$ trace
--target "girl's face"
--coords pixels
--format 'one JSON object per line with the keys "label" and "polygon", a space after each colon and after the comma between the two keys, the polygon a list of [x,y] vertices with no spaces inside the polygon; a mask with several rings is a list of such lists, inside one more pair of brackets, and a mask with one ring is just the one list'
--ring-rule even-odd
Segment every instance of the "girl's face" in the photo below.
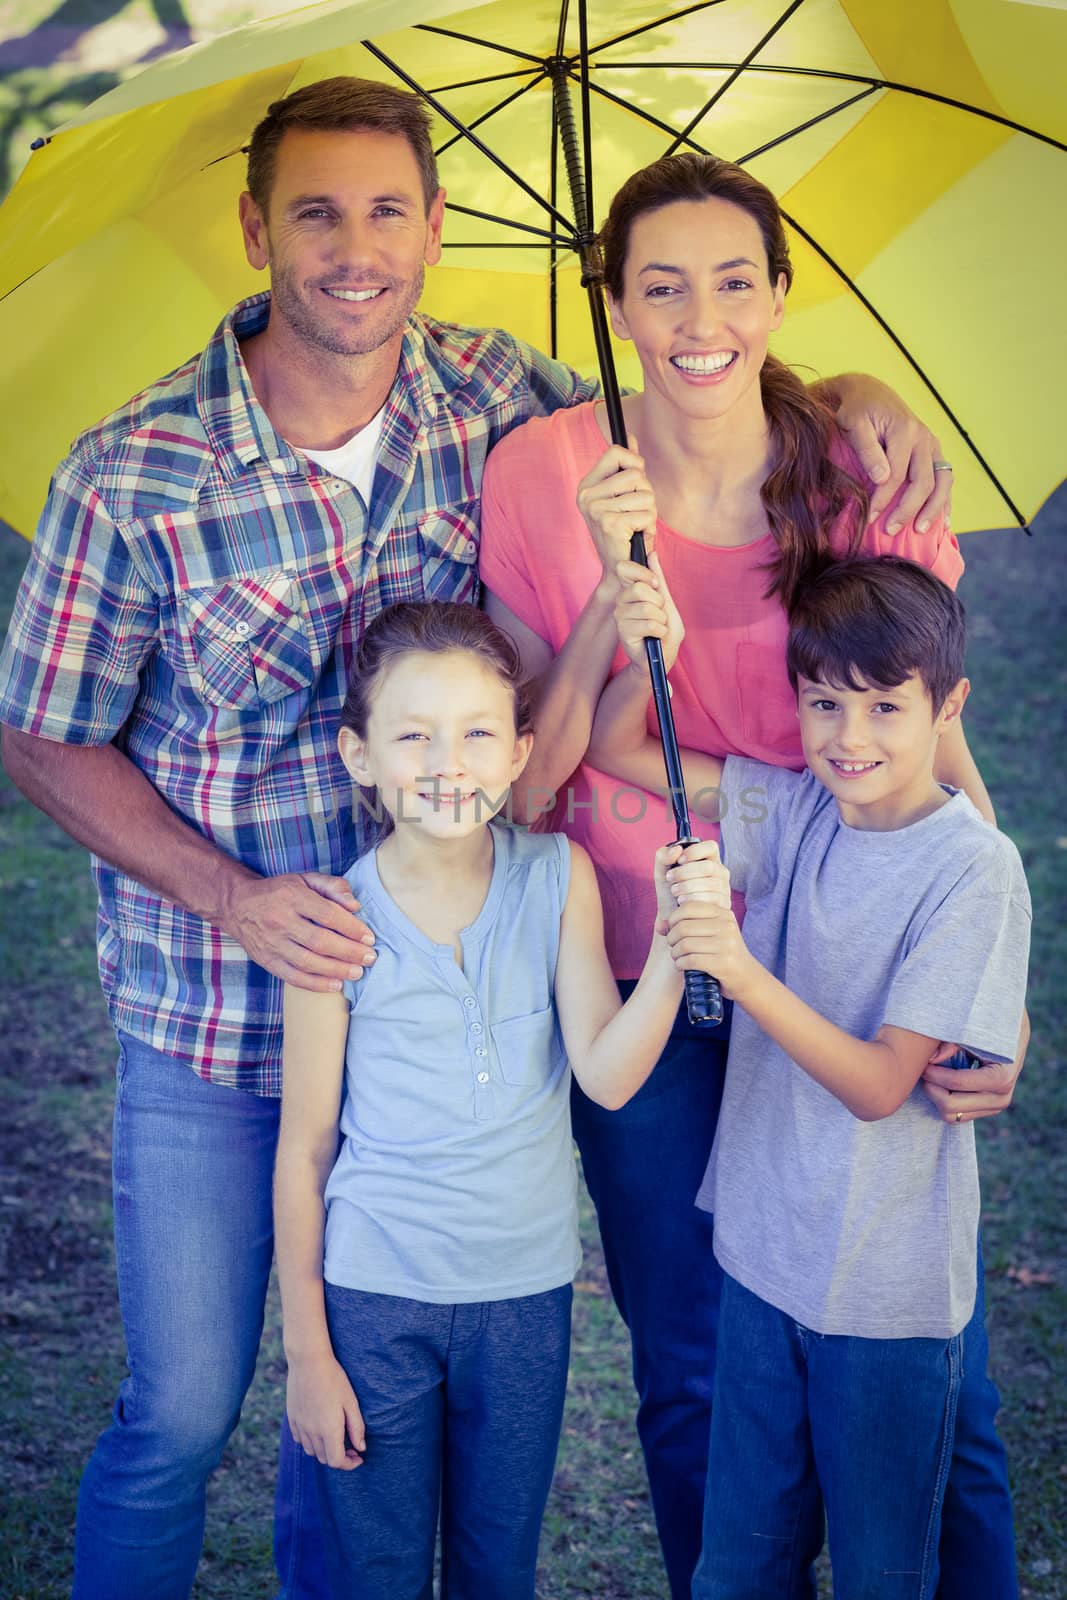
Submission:
{"label": "girl's face", "polygon": [[711,198],[701,201],[677,201],[639,216],[631,226],[620,301],[608,300],[615,333],[633,341],[642,365],[646,395],[699,420],[725,416],[740,406],[761,407],[758,377],[767,352],[768,336],[784,319],[785,275],[770,283],[766,253],[758,223],[748,212],[726,200]]}
{"label": "girl's face", "polygon": [[340,730],[339,749],[347,769],[360,785],[377,787],[382,803],[397,824],[416,823],[437,837],[452,838],[472,833],[503,807],[510,787],[526,764],[532,745],[532,734],[517,735],[512,690],[479,655],[460,649],[443,652],[407,652],[384,668],[373,691],[366,740],[347,728]]}

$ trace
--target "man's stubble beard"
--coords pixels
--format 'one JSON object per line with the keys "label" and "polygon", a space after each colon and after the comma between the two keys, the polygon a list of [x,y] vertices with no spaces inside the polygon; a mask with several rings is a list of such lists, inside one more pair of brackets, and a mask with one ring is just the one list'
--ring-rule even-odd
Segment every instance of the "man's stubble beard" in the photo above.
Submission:
{"label": "man's stubble beard", "polygon": [[346,331],[324,317],[320,318],[295,286],[294,274],[271,263],[272,317],[277,314],[300,341],[317,351],[344,356],[360,356],[369,354],[392,341],[403,329],[410,315],[416,308],[424,286],[425,267],[420,263],[416,277],[411,280],[383,278],[372,284],[352,285],[356,287],[383,286],[391,290],[407,291],[393,305],[391,312],[383,321],[374,321],[371,325]]}

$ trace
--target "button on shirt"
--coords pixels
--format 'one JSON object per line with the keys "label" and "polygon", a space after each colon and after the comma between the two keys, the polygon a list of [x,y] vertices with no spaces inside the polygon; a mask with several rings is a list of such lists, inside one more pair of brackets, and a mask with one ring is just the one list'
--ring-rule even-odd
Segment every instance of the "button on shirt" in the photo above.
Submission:
{"label": "button on shirt", "polygon": [[[368,621],[393,600],[477,599],[478,499],[485,453],[499,436],[530,417],[588,397],[592,385],[501,332],[462,329],[415,315],[405,331],[398,375],[386,405],[370,513],[352,485],[323,472],[279,437],[254,396],[238,343],[267,325],[269,294],[235,307],[201,354],[82,436],[56,473],[0,664],[0,721],[44,738],[89,746],[116,741],[178,813],[224,851],[264,875],[307,870],[339,873],[361,847],[349,782],[336,754],[337,719],[355,643]],[[280,1090],[281,986],[225,934],[98,860],[93,863],[99,892],[98,945],[103,984],[115,1026],[192,1065],[210,1080],[268,1095]]]}
{"label": "button on shirt", "polygon": [[561,916],[569,885],[570,847],[566,838],[493,825],[494,870],[485,902],[474,922],[460,933],[462,967],[451,944],[436,944],[388,896],[371,851],[347,875],[376,930],[378,959],[360,981],[344,986],[351,1006],[341,1118],[342,1147],[326,1187],[325,1279],[345,1287],[439,1303],[477,1302],[545,1292],[568,1282],[579,1264],[575,1164],[570,1130],[568,1069],[553,1000]]}

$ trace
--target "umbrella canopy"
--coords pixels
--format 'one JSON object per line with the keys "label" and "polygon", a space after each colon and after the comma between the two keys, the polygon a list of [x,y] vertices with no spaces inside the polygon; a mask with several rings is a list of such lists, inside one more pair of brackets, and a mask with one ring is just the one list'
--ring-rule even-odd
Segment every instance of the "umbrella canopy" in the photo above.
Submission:
{"label": "umbrella canopy", "polygon": [[[588,0],[590,126],[584,136],[595,176],[594,216],[630,171],[672,149],[699,148],[740,161],[778,193],[790,225],[796,275],[776,353],[824,373],[862,368],[886,378],[937,431],[956,468],[954,525],[964,529],[1027,520],[1063,477],[1060,377],[1065,349],[1061,275],[1067,252],[1067,208],[1062,204],[1066,126],[1067,13],[1043,0],[714,0],[657,9],[656,0]],[[572,244],[573,215],[555,136],[552,75],[578,80],[578,19],[563,0],[502,0],[457,14],[452,0],[332,0],[165,57],[100,100],[35,153],[0,215],[0,340],[7,374],[0,416],[0,514],[30,533],[52,468],[78,431],[202,346],[224,309],[264,283],[244,262],[235,213],[245,171],[241,147],[270,100],[322,77],[346,72],[423,90],[433,107],[442,181],[449,191],[445,260],[429,274],[423,307],[447,320],[503,326],[590,372],[596,355]],[[638,379],[624,347],[617,352],[624,382]]]}

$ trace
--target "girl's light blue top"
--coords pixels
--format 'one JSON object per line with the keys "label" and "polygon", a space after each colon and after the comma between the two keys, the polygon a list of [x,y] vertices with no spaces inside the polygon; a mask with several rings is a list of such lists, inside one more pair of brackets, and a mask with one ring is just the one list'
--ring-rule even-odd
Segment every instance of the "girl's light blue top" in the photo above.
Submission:
{"label": "girl's light blue top", "polygon": [[342,1147],[326,1188],[327,1215],[324,1277],[335,1285],[441,1303],[474,1302],[540,1293],[571,1281],[580,1259],[577,1225],[576,1173],[569,1119],[569,1073],[552,998],[562,916],[570,875],[569,843],[562,835],[535,835],[493,824],[494,866],[486,901],[474,922],[461,932],[462,968],[451,945],[435,944],[400,910],[380,883],[374,850],[359,859],[346,875],[376,936],[377,959],[360,981],[344,985],[351,1007],[341,1119]]}

